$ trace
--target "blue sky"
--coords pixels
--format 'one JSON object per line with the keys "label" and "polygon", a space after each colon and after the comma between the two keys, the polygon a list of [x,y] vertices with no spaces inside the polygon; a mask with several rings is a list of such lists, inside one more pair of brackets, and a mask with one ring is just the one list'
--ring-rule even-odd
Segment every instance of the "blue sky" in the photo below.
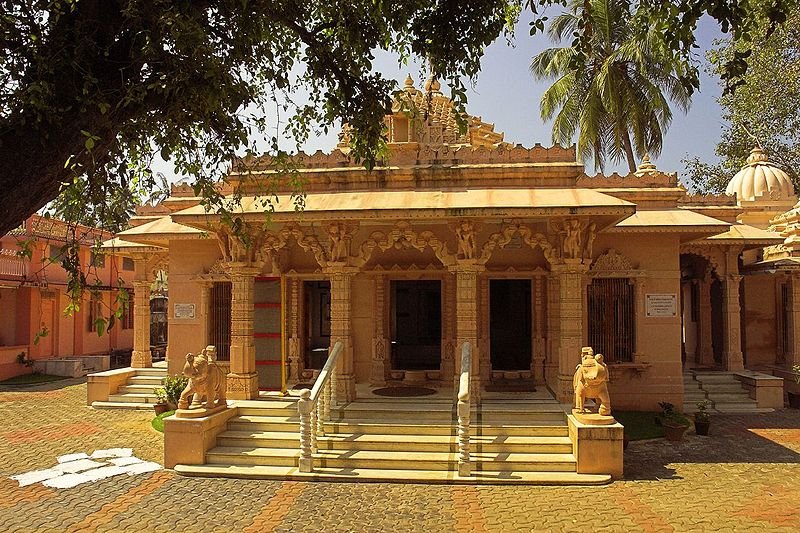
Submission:
{"label": "blue sky", "polygon": [[[495,131],[505,132],[505,141],[530,147],[538,142],[548,147],[551,143],[550,123],[542,122],[539,111],[539,101],[550,82],[537,82],[529,72],[530,59],[544,49],[553,45],[545,35],[529,36],[527,21],[531,16],[524,17],[518,24],[515,41],[511,47],[502,37],[488,48],[482,62],[483,68],[475,83],[468,91],[468,112],[496,125]],[[706,162],[717,162],[714,150],[723,126],[717,99],[721,92],[718,81],[705,73],[705,51],[711,47],[713,40],[723,36],[715,22],[705,17],[701,22],[697,32],[698,45],[697,58],[701,71],[700,90],[693,95],[691,110],[685,115],[674,107],[672,124],[665,137],[662,154],[654,160],[658,168],[665,171],[683,173],[682,159],[696,155]],[[401,87],[406,75],[411,74],[419,88],[424,81],[418,65],[399,66],[395,56],[379,52],[374,62],[374,69],[398,81]],[[312,153],[319,149],[328,152],[336,146],[338,127],[327,134],[312,138],[303,147],[306,152]],[[605,170],[607,174],[616,171],[627,174],[627,166],[623,164],[614,165],[609,163]],[[169,176],[174,174],[170,166],[160,162],[154,167]],[[595,171],[590,162],[585,170],[591,175]]]}
{"label": "blue sky", "polygon": [[[550,83],[536,81],[529,71],[530,59],[544,49],[553,45],[546,36],[540,35],[531,38],[528,34],[527,22],[521,21],[517,28],[514,46],[508,46],[505,39],[501,38],[487,49],[482,70],[475,85],[468,91],[468,112],[494,124],[496,131],[504,132],[506,141],[530,147],[537,142],[549,146],[551,142],[551,124],[542,121],[539,110],[539,100]],[[693,95],[691,110],[685,115],[674,107],[672,124],[665,137],[663,153],[654,161],[661,170],[683,173],[684,165],[680,162],[688,155],[696,155],[706,162],[717,161],[714,150],[723,126],[717,99],[721,91],[718,80],[707,75],[701,66],[701,90]],[[376,57],[375,68],[387,76],[396,79],[401,85],[407,74],[412,74],[419,88],[423,81],[418,67],[414,65],[399,67],[396,58],[385,53]],[[704,53],[711,47],[713,40],[723,36],[716,24],[706,17],[702,20],[697,33],[698,42],[697,59],[702,65],[706,64]],[[336,134],[331,134],[313,139],[306,145],[306,151],[329,150],[336,145]],[[606,166],[606,174],[618,170],[622,173],[627,173],[627,165],[610,165]],[[593,173],[593,166],[588,164],[586,173]]]}

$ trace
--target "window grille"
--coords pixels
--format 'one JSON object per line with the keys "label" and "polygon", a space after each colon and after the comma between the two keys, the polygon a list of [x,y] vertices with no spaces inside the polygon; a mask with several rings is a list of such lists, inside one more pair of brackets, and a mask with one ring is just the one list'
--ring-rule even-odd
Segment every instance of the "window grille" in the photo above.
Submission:
{"label": "window grille", "polygon": [[635,309],[634,286],[630,283],[628,278],[598,278],[593,280],[587,288],[588,312],[588,335],[589,343],[594,349],[595,353],[603,353],[606,362],[633,362],[635,335]]}
{"label": "window grille", "polygon": [[215,282],[211,290],[210,315],[210,344],[217,346],[217,360],[230,360],[230,352],[231,332],[230,328],[231,320],[231,297],[232,286],[230,282]]}
{"label": "window grille", "polygon": [[103,306],[102,297],[97,295],[92,295],[89,302],[87,332],[98,332],[98,327],[97,320],[103,318]]}
{"label": "window grille", "polygon": [[132,258],[127,257],[123,257],[122,260],[122,270],[127,271],[134,271],[134,262]]}
{"label": "window grille", "polygon": [[129,299],[122,304],[122,308],[121,327],[123,330],[132,329],[133,327],[133,293],[129,291],[128,297]]}

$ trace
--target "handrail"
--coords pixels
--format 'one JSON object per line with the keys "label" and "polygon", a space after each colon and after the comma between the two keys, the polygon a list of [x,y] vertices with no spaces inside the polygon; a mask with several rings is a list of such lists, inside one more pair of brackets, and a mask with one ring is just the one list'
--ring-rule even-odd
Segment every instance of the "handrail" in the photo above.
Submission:
{"label": "handrail", "polygon": [[342,342],[337,340],[311,390],[302,388],[298,402],[298,411],[300,418],[300,456],[298,465],[301,472],[313,472],[313,455],[317,450],[317,436],[324,434],[324,422],[330,418],[330,409],[332,405],[336,405],[336,365],[343,348]]}
{"label": "handrail", "polygon": [[470,342],[464,342],[462,349],[457,408],[458,422],[458,472],[459,476],[471,476],[470,453],[470,388],[471,370],[472,348]]}

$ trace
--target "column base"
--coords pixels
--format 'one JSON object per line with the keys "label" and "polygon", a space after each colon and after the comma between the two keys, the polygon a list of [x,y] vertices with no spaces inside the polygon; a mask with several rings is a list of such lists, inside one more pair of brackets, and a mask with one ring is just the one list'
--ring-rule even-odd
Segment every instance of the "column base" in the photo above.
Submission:
{"label": "column base", "polygon": [[558,390],[556,391],[557,399],[560,403],[574,405],[574,399],[573,376],[560,374],[558,377]]}
{"label": "column base", "polygon": [[148,368],[152,367],[152,355],[150,350],[142,351],[135,350],[132,352],[131,363],[131,368]]}
{"label": "column base", "polygon": [[259,393],[258,382],[258,373],[253,373],[241,374],[229,373],[227,376],[227,398],[235,400],[250,399],[258,398]]}
{"label": "column base", "polygon": [[337,386],[337,398],[339,402],[351,402],[356,399],[355,374],[344,374],[339,376],[338,375]]}

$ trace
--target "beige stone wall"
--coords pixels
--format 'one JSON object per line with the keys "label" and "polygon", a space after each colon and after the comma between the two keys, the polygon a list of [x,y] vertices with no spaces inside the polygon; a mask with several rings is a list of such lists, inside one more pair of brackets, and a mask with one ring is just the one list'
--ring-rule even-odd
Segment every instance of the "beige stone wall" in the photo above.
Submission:
{"label": "beige stone wall", "polygon": [[625,365],[615,368],[612,364],[610,391],[614,409],[658,410],[658,402],[667,401],[679,407],[683,402],[683,392],[681,350],[681,321],[679,303],[676,316],[668,318],[649,318],[645,316],[645,294],[674,294],[680,298],[679,241],[677,235],[666,233],[632,233],[628,234],[599,234],[594,254],[605,253],[608,248],[613,248],[627,257],[639,271],[645,271],[638,296],[640,313],[636,317],[637,339],[636,343],[637,363],[641,362],[642,366]]}
{"label": "beige stone wall", "polygon": [[[204,347],[208,341],[207,309],[203,309],[201,285],[194,278],[210,269],[220,256],[219,248],[213,240],[177,240],[170,242],[169,284],[168,336],[169,342],[168,350],[169,374],[175,374],[181,372],[184,362],[184,357],[187,352],[196,352]],[[195,304],[195,319],[174,319],[174,307],[176,303]]]}
{"label": "beige stone wall", "polygon": [[774,277],[763,275],[758,276],[747,276],[743,278],[745,307],[744,314],[746,365],[750,368],[774,364],[776,355],[777,342],[776,333],[776,286]]}

